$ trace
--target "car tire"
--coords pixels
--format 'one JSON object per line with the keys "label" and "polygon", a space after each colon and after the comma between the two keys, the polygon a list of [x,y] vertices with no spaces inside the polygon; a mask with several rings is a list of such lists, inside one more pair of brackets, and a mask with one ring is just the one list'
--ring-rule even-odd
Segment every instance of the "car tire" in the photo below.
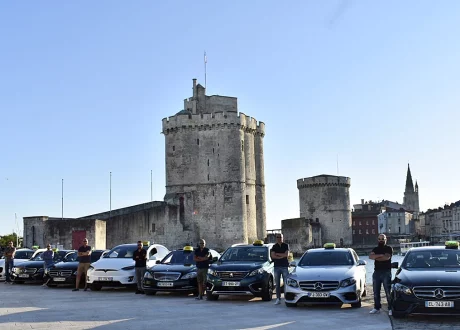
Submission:
{"label": "car tire", "polygon": [[273,297],[273,279],[270,277],[262,295],[262,300],[265,301],[271,301]]}
{"label": "car tire", "polygon": [[146,295],[152,296],[150,295],[156,295],[157,291],[152,291],[148,290],[150,291],[144,291]]}
{"label": "car tire", "polygon": [[24,284],[24,281],[15,281],[12,283],[17,284]]}
{"label": "car tire", "polygon": [[362,297],[366,297],[367,295],[367,290],[365,285],[364,287],[364,291],[363,289]]}
{"label": "car tire", "polygon": [[402,312],[394,311],[392,308],[392,317],[396,319],[398,319],[406,317],[407,315],[406,313]]}
{"label": "car tire", "polygon": [[286,307],[297,307],[297,303],[291,303],[285,302]]}
{"label": "car tire", "polygon": [[97,284],[91,284],[90,287],[91,291],[100,291],[102,288],[102,286]]}
{"label": "car tire", "polygon": [[57,285],[55,284],[48,284],[50,283],[46,284],[48,288],[49,286],[50,288],[53,287],[57,287]]}
{"label": "car tire", "polygon": [[206,294],[207,300],[211,301],[215,301],[218,300],[219,296],[220,295],[213,295],[212,292],[206,292]]}

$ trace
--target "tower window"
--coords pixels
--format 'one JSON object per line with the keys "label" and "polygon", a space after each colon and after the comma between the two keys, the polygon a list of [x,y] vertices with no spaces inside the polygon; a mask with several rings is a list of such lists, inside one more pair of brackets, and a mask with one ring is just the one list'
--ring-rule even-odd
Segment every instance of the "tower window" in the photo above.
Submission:
{"label": "tower window", "polygon": [[154,232],[155,232],[155,223],[152,223],[151,231]]}
{"label": "tower window", "polygon": [[210,177],[209,173],[207,176],[209,182]]}
{"label": "tower window", "polygon": [[175,146],[174,147],[173,145],[172,150],[175,151]]}
{"label": "tower window", "polygon": [[213,147],[213,155],[215,151],[215,150]]}
{"label": "tower window", "polygon": [[214,196],[214,189],[212,192],[212,196]]}
{"label": "tower window", "polygon": [[244,142],[242,139],[241,144],[241,150],[244,151]]}
{"label": "tower window", "polygon": [[207,161],[207,166],[209,166],[210,165],[209,158]]}
{"label": "tower window", "polygon": [[249,204],[249,195],[246,195],[246,204]]}
{"label": "tower window", "polygon": [[197,139],[197,145],[201,144],[199,143],[199,139]]}

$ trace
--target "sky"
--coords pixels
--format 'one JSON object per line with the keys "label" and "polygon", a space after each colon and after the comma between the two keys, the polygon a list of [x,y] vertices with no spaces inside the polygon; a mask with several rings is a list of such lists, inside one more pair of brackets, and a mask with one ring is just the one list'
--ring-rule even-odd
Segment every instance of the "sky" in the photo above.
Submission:
{"label": "sky", "polygon": [[0,235],[22,230],[22,217],[42,215],[60,217],[62,212],[62,179],[64,183],[64,217],[79,217],[108,210],[110,206],[110,171],[112,175],[111,207],[115,209],[151,201],[151,170],[153,174],[153,200],[162,200],[165,192],[164,137],[161,133],[162,118],[174,115],[183,108],[183,100],[192,96],[192,78],[204,85],[204,50],[207,54],[207,95],[238,96],[238,110],[267,124],[264,145],[268,229],[281,228],[281,220],[300,216],[297,179],[323,174],[351,177],[351,202],[386,199],[402,203],[407,167],[410,162],[413,179],[418,181],[421,211],[460,200],[460,84],[459,1],[366,1],[346,0],[281,2],[266,0],[220,2],[204,1],[33,1],[1,1],[0,9]]}

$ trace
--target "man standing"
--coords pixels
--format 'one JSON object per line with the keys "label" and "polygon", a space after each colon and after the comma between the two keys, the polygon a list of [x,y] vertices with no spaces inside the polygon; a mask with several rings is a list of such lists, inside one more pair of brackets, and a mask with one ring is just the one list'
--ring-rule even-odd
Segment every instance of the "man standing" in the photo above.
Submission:
{"label": "man standing", "polygon": [[378,246],[374,248],[369,256],[370,259],[374,260],[373,286],[374,298],[374,309],[370,310],[370,314],[376,314],[380,313],[381,305],[381,289],[382,283],[384,288],[388,305],[388,312],[390,316],[392,315],[390,294],[391,284],[391,261],[393,250],[390,246],[386,245],[387,241],[386,235],[380,234],[378,237]]}
{"label": "man standing", "polygon": [[16,250],[14,246],[12,241],[11,240],[8,244],[7,249],[6,247],[4,255],[5,257],[5,271],[6,279],[5,283],[10,283],[11,281],[10,276],[10,272],[13,267],[14,263],[14,257]]}
{"label": "man standing", "polygon": [[147,251],[143,248],[143,244],[140,240],[137,243],[137,250],[134,251],[133,255],[133,259],[135,262],[135,274],[137,282],[137,290],[134,294],[143,294],[145,293],[143,289],[143,283],[144,275],[146,271],[146,267]]}
{"label": "man standing", "polygon": [[284,283],[286,283],[287,278],[289,274],[288,270],[289,264],[288,260],[289,250],[289,245],[283,242],[283,235],[280,233],[276,234],[276,239],[277,243],[272,246],[271,253],[271,257],[274,262],[274,271],[276,290],[276,298],[275,305],[280,304],[281,296],[281,287],[280,289],[281,281],[281,276],[282,274]]}
{"label": "man standing", "polygon": [[199,247],[194,250],[194,261],[196,262],[197,272],[198,296],[194,299],[198,300],[202,300],[205,293],[206,286],[207,280],[207,274],[209,266],[209,261],[210,253],[209,249],[205,245],[206,243],[204,239],[200,239],[199,243]]}
{"label": "man standing", "polygon": [[79,263],[77,271],[76,286],[77,287],[71,291],[79,291],[79,287],[81,278],[83,276],[85,280],[85,286],[84,291],[87,291],[87,272],[89,268],[91,262],[90,258],[91,252],[91,246],[88,245],[88,241],[86,237],[83,241],[83,245],[78,249],[78,255]]}
{"label": "man standing", "polygon": [[[50,244],[47,245],[47,250],[42,253],[42,258],[44,262],[44,264],[43,271],[44,271],[52,265],[54,261],[54,253],[52,249]],[[45,286],[46,286],[47,282],[42,285]],[[49,278],[48,281],[50,280]]]}

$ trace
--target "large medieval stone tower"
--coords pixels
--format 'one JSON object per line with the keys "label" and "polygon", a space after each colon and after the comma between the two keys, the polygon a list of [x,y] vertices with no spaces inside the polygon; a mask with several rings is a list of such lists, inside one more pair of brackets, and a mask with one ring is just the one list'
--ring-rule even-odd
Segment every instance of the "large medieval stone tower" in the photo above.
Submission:
{"label": "large medieval stone tower", "polygon": [[419,209],[419,201],[418,184],[416,181],[415,188],[414,187],[411,173],[409,163],[408,165],[405,189],[404,196],[404,200],[403,204],[408,211],[413,211],[417,213],[417,215],[420,210]]}
{"label": "large medieval stone tower", "polygon": [[165,201],[178,206],[178,217],[183,230],[177,231],[183,241],[195,243],[201,237],[207,240],[207,244],[213,248],[225,248],[234,243],[251,242],[257,238],[264,239],[266,232],[266,215],[264,173],[263,140],[266,125],[242,113],[238,113],[237,98],[215,95],[206,97],[204,88],[193,79],[193,97],[184,100],[184,109],[171,117],[163,119],[163,128],[162,132],[165,136],[166,186]]}

